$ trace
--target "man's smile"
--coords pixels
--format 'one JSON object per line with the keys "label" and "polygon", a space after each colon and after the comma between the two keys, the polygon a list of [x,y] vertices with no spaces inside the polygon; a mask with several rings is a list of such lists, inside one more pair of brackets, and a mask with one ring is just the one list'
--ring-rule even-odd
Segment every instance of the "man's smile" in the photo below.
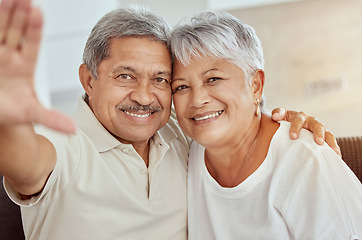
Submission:
{"label": "man's smile", "polygon": [[139,114],[133,113],[123,110],[123,112],[127,114],[128,115],[133,116],[131,117],[145,118],[149,117],[152,113]]}

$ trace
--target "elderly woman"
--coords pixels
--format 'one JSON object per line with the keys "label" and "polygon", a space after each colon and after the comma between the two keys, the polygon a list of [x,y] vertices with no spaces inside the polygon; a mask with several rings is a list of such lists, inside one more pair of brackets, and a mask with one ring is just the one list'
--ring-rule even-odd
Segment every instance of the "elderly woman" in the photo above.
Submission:
{"label": "elderly woman", "polygon": [[293,141],[288,136],[289,123],[283,122],[273,122],[268,115],[263,113],[263,92],[265,83],[264,64],[262,46],[252,27],[225,13],[204,13],[193,18],[190,23],[178,26],[172,34],[171,45],[174,58],[174,73],[172,83],[173,98],[178,120],[183,130],[195,141],[192,145],[189,160],[189,239],[249,239],[357,239],[362,236],[362,187],[360,182],[339,156],[328,147],[314,144],[312,135],[303,129],[299,140]]}

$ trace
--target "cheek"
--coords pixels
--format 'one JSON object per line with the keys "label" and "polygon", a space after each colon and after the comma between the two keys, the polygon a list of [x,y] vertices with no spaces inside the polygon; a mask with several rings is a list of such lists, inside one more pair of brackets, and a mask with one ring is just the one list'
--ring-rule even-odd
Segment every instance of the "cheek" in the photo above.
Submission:
{"label": "cheek", "polygon": [[187,103],[186,99],[179,95],[175,96],[174,95],[173,99],[175,110],[177,118],[179,124],[184,131],[185,129],[185,125],[187,121],[186,116],[187,107]]}
{"label": "cheek", "polygon": [[160,92],[156,94],[156,96],[159,102],[165,110],[171,108],[172,100],[172,96],[171,91],[167,92],[169,91],[162,91],[164,92]]}
{"label": "cheek", "polygon": [[176,115],[181,118],[184,114],[186,109],[187,103],[186,99],[178,95],[173,97],[173,101],[175,109]]}
{"label": "cheek", "polygon": [[252,121],[252,120],[254,116],[254,105],[252,97],[248,95],[243,95],[245,96],[240,97],[238,102],[236,101],[235,100],[236,109],[236,113],[235,118],[236,116],[237,121],[244,121],[248,122]]}
{"label": "cheek", "polygon": [[155,97],[154,105],[159,105],[162,109],[162,118],[164,118],[163,122],[164,121],[168,122],[171,113],[172,97],[171,91],[158,91],[153,93]]}

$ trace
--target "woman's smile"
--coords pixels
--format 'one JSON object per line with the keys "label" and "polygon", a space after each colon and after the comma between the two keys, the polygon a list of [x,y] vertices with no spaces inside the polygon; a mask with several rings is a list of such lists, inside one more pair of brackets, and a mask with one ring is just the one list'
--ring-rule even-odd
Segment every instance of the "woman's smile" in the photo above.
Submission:
{"label": "woman's smile", "polygon": [[223,110],[219,110],[221,111],[209,112],[201,114],[198,114],[191,118],[195,121],[198,122],[210,119],[216,118],[220,116],[224,111]]}

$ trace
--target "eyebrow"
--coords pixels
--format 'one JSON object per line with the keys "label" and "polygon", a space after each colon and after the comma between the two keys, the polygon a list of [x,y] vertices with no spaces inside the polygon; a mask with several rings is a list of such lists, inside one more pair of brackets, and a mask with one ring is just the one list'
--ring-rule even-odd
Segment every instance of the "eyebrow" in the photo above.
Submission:
{"label": "eyebrow", "polygon": [[[202,75],[203,76],[210,72],[215,71],[223,71],[216,68],[211,68],[213,69],[209,69],[203,72]],[[173,77],[172,82],[175,81],[184,81],[185,79],[181,77],[179,78],[174,78]]]}
{"label": "eyebrow", "polygon": [[171,83],[177,81],[185,81],[185,79],[183,78],[172,78],[171,81]]}
{"label": "eyebrow", "polygon": [[131,68],[133,67],[125,66],[118,66],[112,70],[112,72],[113,74],[118,73],[118,72],[123,70],[124,71],[135,73],[136,73],[135,69]]}
{"label": "eyebrow", "polygon": [[170,78],[171,78],[171,72],[163,72],[161,71],[154,75],[155,76],[164,76]]}
{"label": "eyebrow", "polygon": [[206,70],[205,73],[204,71],[202,75],[205,75],[210,72],[215,71],[222,71],[216,68],[211,68],[213,69]]}

